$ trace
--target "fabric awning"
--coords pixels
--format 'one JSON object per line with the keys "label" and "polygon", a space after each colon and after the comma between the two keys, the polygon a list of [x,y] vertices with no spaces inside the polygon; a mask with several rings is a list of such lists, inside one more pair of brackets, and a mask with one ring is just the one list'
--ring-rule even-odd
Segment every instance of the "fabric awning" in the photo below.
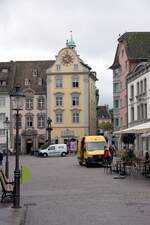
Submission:
{"label": "fabric awning", "polygon": [[150,132],[149,132],[142,134],[141,137],[149,137],[150,136]]}
{"label": "fabric awning", "polygon": [[146,132],[150,132],[150,122],[146,122],[148,123],[144,123],[136,126],[130,127],[126,129],[114,132],[114,134],[117,134],[115,135],[119,134],[130,133],[135,133],[133,134],[140,133],[138,134],[142,133],[141,134]]}

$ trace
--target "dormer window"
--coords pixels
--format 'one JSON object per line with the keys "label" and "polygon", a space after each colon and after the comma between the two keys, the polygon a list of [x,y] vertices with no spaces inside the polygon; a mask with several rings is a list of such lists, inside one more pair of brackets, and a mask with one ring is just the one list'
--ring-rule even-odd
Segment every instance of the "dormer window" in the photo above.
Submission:
{"label": "dormer window", "polygon": [[74,64],[74,69],[73,67],[74,71],[78,71],[78,64]]}
{"label": "dormer window", "polygon": [[25,86],[27,86],[31,84],[31,81],[27,78],[25,78]]}
{"label": "dormer window", "polygon": [[38,74],[38,70],[37,69],[33,69],[33,73],[32,73],[35,78]]}
{"label": "dormer window", "polygon": [[42,86],[43,82],[43,79],[42,78],[38,78],[38,85],[41,86]]}
{"label": "dormer window", "polygon": [[5,80],[1,80],[0,82],[0,86],[3,87],[7,86],[6,85],[6,81]]}
{"label": "dormer window", "polygon": [[8,69],[6,68],[4,68],[0,71],[3,73],[8,73]]}
{"label": "dormer window", "polygon": [[56,65],[56,70],[59,71],[61,70],[61,65],[59,64]]}

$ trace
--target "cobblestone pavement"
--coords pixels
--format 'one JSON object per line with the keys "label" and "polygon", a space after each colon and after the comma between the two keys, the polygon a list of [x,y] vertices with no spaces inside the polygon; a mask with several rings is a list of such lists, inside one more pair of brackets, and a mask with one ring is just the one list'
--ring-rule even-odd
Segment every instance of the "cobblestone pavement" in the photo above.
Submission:
{"label": "cobblestone pavement", "polygon": [[[25,164],[30,167],[32,175],[32,179],[30,183],[21,186],[21,205],[27,210],[25,224],[28,225],[91,225],[142,225],[140,224],[149,225],[150,223],[150,179],[140,177],[128,177],[124,179],[114,179],[112,175],[105,174],[103,168],[88,168],[79,166],[75,157],[57,158],[40,158],[32,156],[21,156],[21,164]],[[11,156],[11,167],[13,167],[14,158]]]}

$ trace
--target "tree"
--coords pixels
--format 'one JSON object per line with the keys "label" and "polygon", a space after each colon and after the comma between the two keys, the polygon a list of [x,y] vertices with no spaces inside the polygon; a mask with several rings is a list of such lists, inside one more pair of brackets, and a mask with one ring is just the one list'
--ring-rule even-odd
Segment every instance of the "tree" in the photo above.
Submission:
{"label": "tree", "polygon": [[108,121],[106,122],[104,121],[99,124],[99,129],[101,129],[105,131],[112,131],[112,123]]}

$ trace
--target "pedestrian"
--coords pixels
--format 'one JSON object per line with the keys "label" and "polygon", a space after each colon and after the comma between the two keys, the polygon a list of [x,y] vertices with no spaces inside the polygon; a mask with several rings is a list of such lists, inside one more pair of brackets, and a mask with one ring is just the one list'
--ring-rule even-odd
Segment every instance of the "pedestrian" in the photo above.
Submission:
{"label": "pedestrian", "polygon": [[109,148],[110,154],[110,160],[112,163],[114,154],[115,151],[113,147],[114,146],[110,146]]}
{"label": "pedestrian", "polygon": [[145,154],[145,163],[148,163],[150,158],[149,153],[147,151]]}
{"label": "pedestrian", "polygon": [[2,165],[3,158],[3,154],[0,150],[0,165]]}
{"label": "pedestrian", "polygon": [[128,156],[129,160],[132,160],[134,157],[135,156],[134,153],[133,147],[130,147],[128,151]]}
{"label": "pedestrian", "polygon": [[113,152],[113,156],[116,156],[116,153],[117,149],[115,145],[113,144],[112,143]]}
{"label": "pedestrian", "polygon": [[104,148],[104,162],[106,165],[110,165],[111,163],[111,154],[109,149],[106,145]]}

